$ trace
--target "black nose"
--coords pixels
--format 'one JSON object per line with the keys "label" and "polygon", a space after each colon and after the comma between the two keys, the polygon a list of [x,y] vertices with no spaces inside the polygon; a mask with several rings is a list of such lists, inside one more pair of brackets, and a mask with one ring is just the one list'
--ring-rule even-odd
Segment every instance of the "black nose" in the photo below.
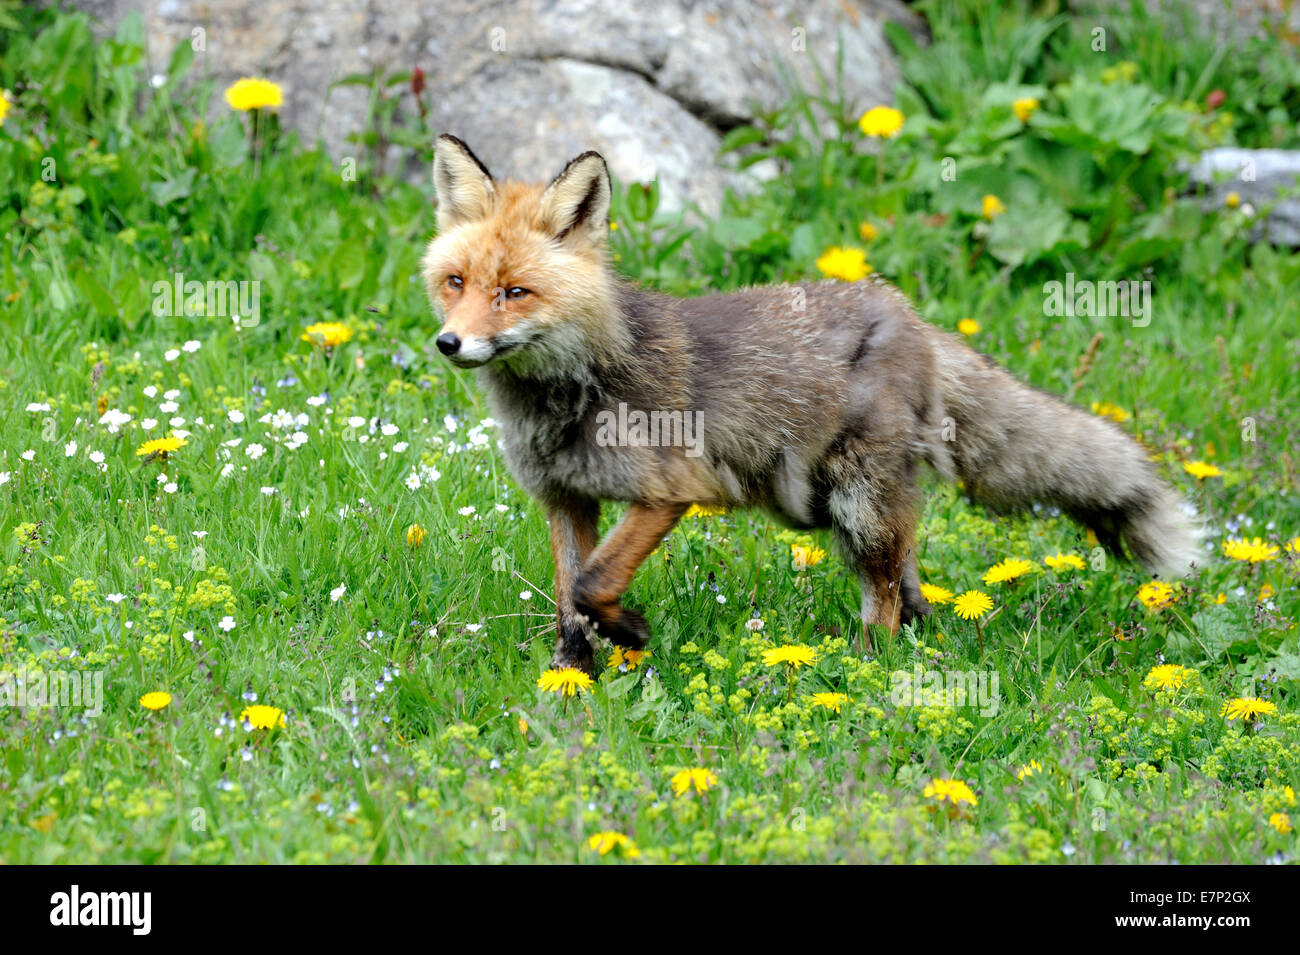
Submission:
{"label": "black nose", "polygon": [[456,353],[461,348],[461,339],[455,333],[449,332],[445,332],[438,336],[436,340],[437,348],[445,355],[450,356]]}

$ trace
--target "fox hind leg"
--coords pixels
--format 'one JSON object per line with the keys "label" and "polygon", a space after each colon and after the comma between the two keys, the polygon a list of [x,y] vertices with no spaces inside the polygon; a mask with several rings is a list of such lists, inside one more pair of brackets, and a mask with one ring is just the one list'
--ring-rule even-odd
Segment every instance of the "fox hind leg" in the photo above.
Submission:
{"label": "fox hind leg", "polygon": [[902,582],[902,605],[900,613],[900,624],[911,623],[931,614],[933,609],[921,593],[919,574],[913,541],[906,557]]}
{"label": "fox hind leg", "polygon": [[836,486],[827,497],[835,535],[841,551],[858,576],[861,590],[861,614],[867,645],[871,644],[870,625],[878,625],[895,633],[900,625],[929,613],[931,609],[921,594],[914,550],[914,520],[910,489],[866,476]]}

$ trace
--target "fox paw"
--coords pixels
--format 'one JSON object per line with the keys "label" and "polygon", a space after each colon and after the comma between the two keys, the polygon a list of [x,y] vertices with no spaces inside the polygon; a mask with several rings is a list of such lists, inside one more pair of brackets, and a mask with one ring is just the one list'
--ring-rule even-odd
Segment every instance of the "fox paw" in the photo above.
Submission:
{"label": "fox paw", "polygon": [[904,625],[928,616],[933,612],[933,607],[922,598],[909,599],[905,596],[903,603],[900,609],[900,624]]}
{"label": "fox paw", "polygon": [[584,628],[578,621],[569,621],[561,626],[552,660],[551,666],[556,669],[573,668],[594,676],[595,672],[595,662],[593,648]]}
{"label": "fox paw", "polygon": [[597,635],[623,648],[641,651],[650,641],[650,631],[646,620],[641,613],[615,604],[612,609],[601,609],[578,601],[576,608],[594,628]]}
{"label": "fox paw", "polygon": [[624,649],[641,650],[648,644],[651,636],[645,617],[637,611],[621,607],[617,618],[609,624],[601,623],[598,633]]}

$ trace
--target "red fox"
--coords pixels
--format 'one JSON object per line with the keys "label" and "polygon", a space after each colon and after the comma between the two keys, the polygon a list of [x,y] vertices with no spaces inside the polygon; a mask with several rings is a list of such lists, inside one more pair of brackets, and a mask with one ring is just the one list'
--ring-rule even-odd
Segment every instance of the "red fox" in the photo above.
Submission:
{"label": "red fox", "polygon": [[[1124,547],[1153,573],[1184,575],[1196,557],[1195,536],[1176,495],[1157,478],[1144,450],[1112,423],[1022,384],[987,357],[920,319],[899,291],[881,281],[800,283],[682,299],[640,289],[614,274],[607,253],[611,187],[605,160],[595,151],[576,156],[546,187],[496,179],[462,141],[443,134],[436,144],[437,231],[422,262],[432,306],[443,322],[435,344],[453,365],[475,369],[501,425],[505,454],[513,475],[547,512],[555,570],[557,633],[554,666],[594,670],[592,635],[640,651],[651,637],[644,616],[621,602],[635,572],[692,504],[767,508],[799,528],[828,528],[860,581],[862,623],[890,629],[931,611],[921,592],[915,555],[918,466],[925,461],[946,479],[960,478],[973,498],[1000,509],[1040,502],[1057,506],[1120,555]],[[625,518],[598,543],[597,523],[603,500],[629,502]]]}

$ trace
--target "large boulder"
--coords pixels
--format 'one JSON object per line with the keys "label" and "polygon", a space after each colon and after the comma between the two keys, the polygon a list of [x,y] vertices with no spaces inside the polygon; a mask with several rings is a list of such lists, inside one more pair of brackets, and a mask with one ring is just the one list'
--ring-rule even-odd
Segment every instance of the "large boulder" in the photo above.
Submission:
{"label": "large boulder", "polygon": [[1300,191],[1300,151],[1276,149],[1247,149],[1223,147],[1205,151],[1190,169],[1191,182],[1207,187],[1210,207],[1221,208],[1230,193],[1235,193],[1242,208],[1268,212],[1253,233],[1254,238],[1285,246],[1300,247],[1300,198],[1282,196]]}
{"label": "large boulder", "polygon": [[606,155],[616,176],[626,181],[660,176],[666,208],[693,202],[712,213],[734,175],[716,164],[720,135],[788,98],[787,77],[815,89],[818,69],[833,78],[838,46],[843,43],[845,97],[856,111],[891,99],[898,68],[883,35],[883,21],[893,18],[920,37],[925,24],[898,0],[491,0],[83,0],[78,4],[111,28],[132,8],[143,13],[151,59],[160,72],[176,42],[189,42],[196,27],[204,30],[203,68],[223,85],[243,75],[263,75],[280,83],[286,96],[280,120],[341,158],[358,152],[346,137],[364,127],[369,89],[331,84],[352,73],[424,69],[434,129],[466,139],[497,175],[548,177],[574,154],[593,147]]}

